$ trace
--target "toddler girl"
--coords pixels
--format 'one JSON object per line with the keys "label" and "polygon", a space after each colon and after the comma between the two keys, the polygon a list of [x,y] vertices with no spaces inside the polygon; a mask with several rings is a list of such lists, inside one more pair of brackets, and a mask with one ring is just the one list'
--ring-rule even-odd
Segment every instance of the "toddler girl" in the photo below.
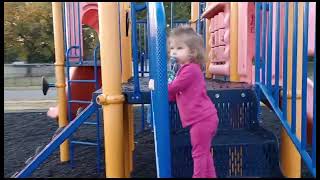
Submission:
{"label": "toddler girl", "polygon": [[216,133],[218,125],[218,118],[216,108],[207,94],[206,86],[203,74],[201,70],[201,66],[204,62],[205,56],[204,57],[205,52],[202,39],[190,26],[181,26],[172,30],[168,39],[168,48],[170,57],[174,57],[180,66],[175,78],[173,80],[168,86],[169,98],[170,101],[176,101],[179,111],[181,121],[183,128],[190,127],[190,133],[192,149],[192,154],[194,165],[193,178],[211,178],[216,177],[216,174],[214,166],[213,157],[210,151],[212,140]]}

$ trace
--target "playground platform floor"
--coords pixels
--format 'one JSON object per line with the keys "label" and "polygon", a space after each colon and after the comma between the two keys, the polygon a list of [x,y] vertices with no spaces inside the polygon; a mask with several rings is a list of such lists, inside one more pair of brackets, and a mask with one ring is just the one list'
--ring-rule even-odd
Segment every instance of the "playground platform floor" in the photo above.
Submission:
{"label": "playground platform floor", "polygon": [[[45,146],[49,142],[51,137],[58,126],[55,121],[46,117],[46,112],[17,112],[15,113],[4,113],[4,177],[9,177],[24,167],[24,163],[28,158],[34,154],[36,148],[41,145]],[[53,155],[34,172],[31,177],[40,177],[44,178],[49,177],[69,177],[78,178],[83,177],[90,178],[105,178],[104,169],[101,170],[102,173],[98,174],[96,170],[96,151],[95,147],[81,146],[77,145],[75,149],[75,163],[76,167],[72,169],[68,164],[61,164],[59,161],[59,153],[57,149]],[[154,149],[153,135],[151,131],[145,131],[136,135],[135,141],[134,170],[131,177],[156,177],[156,171]],[[263,118],[263,122],[262,126],[272,131],[279,139],[280,135],[281,126],[280,122],[273,113],[265,107],[262,107]],[[77,139],[94,139],[95,135],[95,127],[82,126],[74,135]],[[139,108],[135,107],[136,130],[139,131],[141,114]],[[302,167],[302,177],[312,177],[303,162]],[[102,151],[102,167],[104,167],[104,154]]]}

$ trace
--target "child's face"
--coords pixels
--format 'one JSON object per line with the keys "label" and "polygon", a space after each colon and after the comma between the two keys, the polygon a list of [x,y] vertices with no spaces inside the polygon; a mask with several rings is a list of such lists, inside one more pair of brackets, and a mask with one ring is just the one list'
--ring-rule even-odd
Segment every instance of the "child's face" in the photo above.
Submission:
{"label": "child's face", "polygon": [[170,47],[170,53],[169,55],[176,58],[178,63],[181,64],[185,64],[190,62],[191,61],[190,56],[191,55],[191,51],[188,46],[180,41],[172,40],[169,45]]}

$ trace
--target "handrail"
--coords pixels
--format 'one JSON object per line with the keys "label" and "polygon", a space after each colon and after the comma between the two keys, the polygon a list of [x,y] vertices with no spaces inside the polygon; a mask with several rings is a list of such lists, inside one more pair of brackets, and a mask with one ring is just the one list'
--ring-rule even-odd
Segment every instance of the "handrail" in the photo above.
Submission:
{"label": "handrail", "polygon": [[[67,49],[66,54],[66,60],[68,68],[70,65],[70,60],[69,62],[70,55],[70,51],[73,49],[80,49],[80,46],[71,46]],[[79,62],[81,64],[82,63],[81,60],[81,58]],[[79,57],[81,56],[80,54]]]}
{"label": "handrail", "polygon": [[99,87],[98,86],[98,81],[97,76],[98,78],[97,73],[97,52],[100,48],[100,47],[99,43],[94,50],[94,78],[96,81],[95,85],[95,89],[96,91]]}
{"label": "handrail", "polygon": [[[255,51],[255,83],[259,97],[260,91],[266,97],[275,113],[278,117],[283,127],[313,176],[316,177],[316,118],[315,113],[316,109],[315,90],[316,86],[315,75],[314,75],[313,110],[312,147],[311,156],[307,150],[307,99],[308,95],[307,86],[308,86],[307,79],[308,47],[308,37],[309,3],[305,1],[303,12],[303,27],[300,20],[298,20],[298,9],[303,7],[296,2],[294,2],[293,11],[293,19],[290,19],[292,26],[289,26],[289,6],[288,2],[285,2],[284,11],[284,34],[283,47],[280,47],[279,42],[280,20],[280,11],[281,7],[279,3],[275,6],[276,16],[276,23],[274,24],[276,33],[275,46],[275,87],[272,86],[271,70],[272,70],[272,37],[273,29],[271,20],[268,24],[263,20],[262,22],[263,31],[262,40],[262,44],[260,40],[260,15],[261,11],[264,20],[266,16],[266,4],[264,3],[256,2],[255,13],[256,25],[255,30],[256,34]],[[280,48],[283,48],[283,58],[282,107],[280,107],[278,89],[282,89],[279,86],[279,77],[280,73],[279,60]],[[265,59],[264,55],[265,45],[267,52],[268,60],[260,65],[260,58],[256,57],[261,57],[260,48],[261,44],[263,46],[262,51],[262,58]],[[273,19],[272,15],[273,9],[273,3],[268,3],[269,13],[269,19]],[[287,99],[291,99],[291,114],[287,114]],[[301,139],[299,137],[296,125],[300,126],[297,122],[301,122]],[[297,107],[301,103],[301,117],[297,117],[298,112]],[[297,80],[302,73],[302,84],[300,88]],[[288,75],[292,64],[292,84],[290,84],[291,80]],[[265,30],[269,33],[266,46],[264,40],[266,34]],[[302,72],[299,73],[298,66],[301,61],[302,67]],[[303,40],[302,44],[298,44],[299,38],[301,36]],[[291,60],[288,52],[292,52],[292,62],[288,60]],[[262,80],[260,77],[260,68],[262,68]],[[300,57],[298,51],[302,52],[302,57]],[[292,47],[289,46],[288,42],[292,42]],[[268,73],[265,80],[264,73]],[[303,31],[298,30],[298,25]],[[314,54],[314,62],[317,60]],[[292,120],[289,124],[290,115]],[[290,30],[293,34],[288,34]],[[314,68],[314,73],[317,71]]]}

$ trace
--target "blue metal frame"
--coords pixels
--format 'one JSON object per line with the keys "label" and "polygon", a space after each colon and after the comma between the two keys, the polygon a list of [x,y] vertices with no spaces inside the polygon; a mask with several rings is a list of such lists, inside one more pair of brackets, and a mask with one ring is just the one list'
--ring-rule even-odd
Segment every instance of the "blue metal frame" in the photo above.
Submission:
{"label": "blue metal frame", "polygon": [[95,112],[98,107],[96,103],[91,103],[81,114],[72,121],[54,138],[45,148],[41,150],[37,156],[22,170],[14,177],[17,178],[25,178],[31,175],[33,171],[37,169],[59,146],[70,136],[75,132],[86,119],[90,117],[91,114]]}
{"label": "blue metal frame", "polygon": [[[292,82],[292,119],[291,126],[288,122],[286,109],[287,103],[287,78],[288,38],[288,1],[285,5],[284,34],[283,55],[283,82],[282,111],[280,108],[278,101],[278,97],[276,93],[277,85],[277,80],[275,83],[275,89],[272,88],[270,79],[267,79],[267,84],[260,80],[259,65],[258,58],[256,58],[255,81],[255,85],[257,89],[257,92],[261,92],[263,96],[265,96],[267,100],[278,117],[284,128],[310,171],[315,178],[316,176],[316,119],[315,115],[316,113],[315,105],[316,107],[315,93],[314,96],[314,105],[313,130],[312,155],[310,156],[306,149],[306,125],[307,121],[306,116],[307,94],[307,76],[308,44],[308,19],[309,10],[308,3],[305,4],[304,11],[303,45],[303,57],[302,100],[302,137],[300,141],[296,134],[296,95],[297,49],[297,34],[298,12],[298,3],[295,2],[294,7],[293,41],[293,45]],[[260,3],[256,2],[256,39],[255,56],[259,57],[260,55]],[[276,78],[277,79],[279,75],[279,40],[276,40],[276,66],[275,70]],[[268,71],[267,78],[270,77],[271,67],[270,63],[271,59],[269,55],[272,49],[272,41],[268,38]],[[276,38],[279,39],[280,13],[280,7],[278,3],[277,10]],[[272,5],[270,2],[269,7],[269,24],[272,20]],[[272,28],[269,27],[269,34],[272,35]],[[314,78],[314,94],[316,87]],[[265,13],[264,9],[265,5],[261,10]],[[262,22],[266,25],[265,21]],[[264,46],[263,42],[261,46]]]}
{"label": "blue metal frame", "polygon": [[280,27],[280,2],[277,3],[276,26],[276,41],[275,64],[275,83],[274,96],[276,104],[278,107],[279,97],[279,60],[280,62],[279,55],[279,49],[280,51],[279,45]]}
{"label": "blue metal frame", "polygon": [[170,132],[169,115],[168,110],[169,108],[168,103],[167,70],[167,59],[166,36],[166,18],[163,3],[150,2],[148,5],[148,14],[149,32],[148,36],[150,37],[149,46],[154,52],[150,55],[151,73],[151,78],[154,79],[155,85],[155,89],[151,91],[152,108],[154,115],[153,114],[154,131],[155,149],[156,157],[157,177],[164,178],[171,177],[171,171]]}
{"label": "blue metal frame", "polygon": [[138,59],[138,45],[137,38],[137,34],[136,11],[136,6],[134,2],[131,2],[131,22],[132,28],[131,26],[132,37],[131,41],[132,47],[133,68],[134,90],[134,94],[135,94],[134,98],[139,99],[141,98],[141,94],[140,87],[139,78]]}
{"label": "blue metal frame", "polygon": [[[288,42],[288,16],[289,6],[288,2],[285,2],[285,6],[284,29],[284,33],[283,56],[283,84],[282,103],[282,107],[285,108],[287,107],[287,83],[284,82],[287,82],[287,63],[288,55],[287,51],[288,47],[288,43],[285,42]],[[284,119],[287,119],[287,111],[285,110],[283,110],[283,115]]]}
{"label": "blue metal frame", "polygon": [[266,59],[266,31],[267,27],[265,26],[267,26],[266,19],[267,21],[266,14],[266,5],[267,5],[266,3],[262,3],[262,22],[263,20],[262,27],[262,83],[265,84],[265,79],[266,71],[265,73]]}
{"label": "blue metal frame", "polygon": [[[97,60],[98,62],[97,51],[99,50],[100,46],[98,44],[94,50],[94,79],[92,80],[70,80],[70,51],[73,49],[77,49],[81,47],[79,46],[71,46],[66,52],[66,59],[67,73],[68,93],[67,99],[68,111],[68,117],[69,123],[72,119],[71,118],[72,114],[71,109],[71,103],[77,103],[90,104],[91,102],[92,101],[75,100],[71,100],[71,83],[95,83],[95,90],[99,89],[98,88],[98,87],[97,64],[98,66]],[[99,111],[97,110],[96,118],[96,122],[95,123],[91,122],[86,122],[83,124],[90,125],[96,125],[97,143],[95,143],[97,150],[97,169],[98,175],[101,171],[101,147],[100,126],[100,122],[99,124],[100,118]],[[74,167],[74,144],[87,145],[94,145],[90,143],[92,142],[82,141],[78,141],[72,140],[72,135],[70,138],[70,163],[71,167]],[[81,63],[80,59],[78,63]]]}
{"label": "blue metal frame", "polygon": [[268,27],[268,41],[267,58],[267,85],[270,89],[271,88],[272,80],[272,47],[272,33],[273,11],[273,5],[271,1],[269,4],[269,10]]}
{"label": "blue metal frame", "polygon": [[174,27],[173,26],[174,17],[173,10],[173,2],[171,2],[170,5],[170,28]]}
{"label": "blue metal frame", "polygon": [[307,110],[306,112],[307,104],[307,73],[308,53],[308,23],[309,15],[308,17],[309,8],[309,4],[307,1],[305,4],[304,10],[303,29],[303,50],[302,69],[302,97],[301,95],[302,101],[302,106],[301,117],[302,121],[301,128],[302,132],[301,133],[301,147],[302,149],[306,149],[307,140]]}
{"label": "blue metal frame", "polygon": [[135,10],[137,11],[141,11],[145,9],[146,9],[146,3],[141,4],[143,5],[137,4],[135,4]]}
{"label": "blue metal frame", "polygon": [[260,2],[256,2],[255,12],[256,16],[255,21],[256,27],[255,31],[256,33],[255,56],[255,83],[260,82],[260,6],[261,6]]}
{"label": "blue metal frame", "polygon": [[292,108],[291,115],[292,120],[291,123],[291,132],[294,134],[296,134],[296,98],[297,92],[296,94],[297,74],[297,42],[298,24],[298,2],[295,2],[294,5],[294,14],[293,31],[293,35],[292,48],[293,46],[292,53],[292,92],[291,96],[292,101],[291,108]]}

